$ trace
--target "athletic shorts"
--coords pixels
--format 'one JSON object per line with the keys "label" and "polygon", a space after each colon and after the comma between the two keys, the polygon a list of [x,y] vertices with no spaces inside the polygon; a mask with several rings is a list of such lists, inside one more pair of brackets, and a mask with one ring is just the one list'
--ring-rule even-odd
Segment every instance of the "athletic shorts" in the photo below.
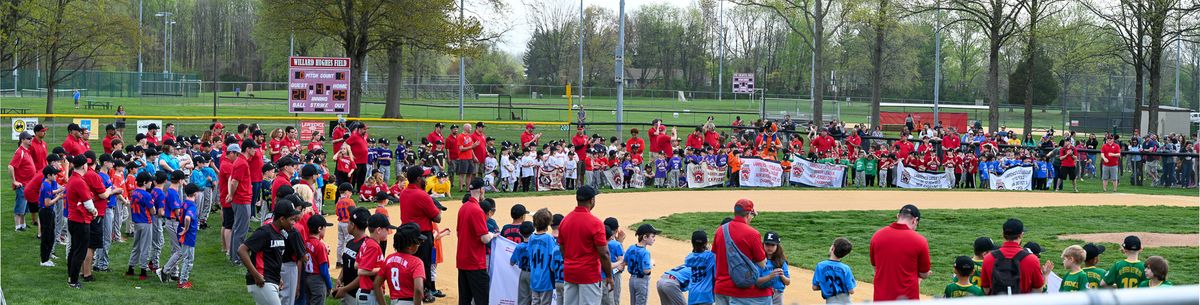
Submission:
{"label": "athletic shorts", "polygon": [[1077,175],[1076,171],[1076,167],[1061,167],[1057,175],[1059,179],[1066,180],[1076,180]]}
{"label": "athletic shorts", "polygon": [[472,158],[467,160],[457,160],[453,163],[456,163],[455,167],[456,173],[461,174],[475,174],[475,162]]}
{"label": "athletic shorts", "polygon": [[457,164],[458,160],[449,160],[447,163],[446,167],[446,172],[450,175],[454,175],[459,173],[457,169]]}
{"label": "athletic shorts", "polygon": [[226,208],[221,208],[222,214],[222,220],[221,222],[222,228],[232,230],[235,216],[232,207]]}
{"label": "athletic shorts", "polygon": [[89,249],[98,249],[103,248],[103,222],[102,218],[97,217],[89,224],[90,228],[89,230],[88,245],[87,245]]}

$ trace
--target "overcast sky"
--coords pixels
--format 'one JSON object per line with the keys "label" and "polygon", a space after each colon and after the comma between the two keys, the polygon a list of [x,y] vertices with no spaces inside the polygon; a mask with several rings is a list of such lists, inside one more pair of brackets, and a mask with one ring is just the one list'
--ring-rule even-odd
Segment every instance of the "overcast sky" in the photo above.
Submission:
{"label": "overcast sky", "polygon": [[[502,0],[507,3],[512,29],[503,36],[499,48],[515,56],[519,56],[524,53],[528,41],[531,36],[531,28],[527,20],[528,16],[528,3],[551,2],[572,3],[573,12],[578,12],[578,6],[579,0]],[[630,13],[642,6],[650,4],[665,3],[678,7],[687,7],[696,0],[626,0],[626,13],[628,18]],[[620,0],[583,0],[584,7],[599,6],[607,8],[616,13],[619,9]]]}

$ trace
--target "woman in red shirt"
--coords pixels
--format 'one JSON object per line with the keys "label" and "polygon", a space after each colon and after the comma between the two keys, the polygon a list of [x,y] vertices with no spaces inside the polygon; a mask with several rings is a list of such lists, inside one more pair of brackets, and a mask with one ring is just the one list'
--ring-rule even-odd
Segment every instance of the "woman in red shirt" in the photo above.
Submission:
{"label": "woman in red shirt", "polygon": [[71,288],[81,289],[82,285],[79,280],[88,247],[84,246],[89,244],[90,230],[90,224],[98,212],[93,203],[93,195],[83,177],[87,170],[87,158],[81,155],[71,158],[73,175],[71,175],[66,185],[66,194],[68,209],[68,228],[71,238],[71,244],[81,246],[71,247],[68,257],[68,268],[69,284]]}

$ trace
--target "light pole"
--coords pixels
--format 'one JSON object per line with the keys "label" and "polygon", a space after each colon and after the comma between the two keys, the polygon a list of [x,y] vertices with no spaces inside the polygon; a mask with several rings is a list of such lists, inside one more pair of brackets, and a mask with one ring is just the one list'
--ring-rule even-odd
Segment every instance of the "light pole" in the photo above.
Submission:
{"label": "light pole", "polygon": [[621,0],[619,6],[619,30],[615,61],[616,65],[617,95],[616,118],[618,124],[616,135],[622,135],[623,123],[623,102],[624,80],[624,65],[625,27],[624,23],[625,19],[625,0]]}
{"label": "light pole", "polygon": [[171,70],[173,66],[173,53],[174,49],[173,36],[173,27],[177,22],[173,20],[168,23],[168,40],[169,50],[168,54],[167,67],[168,75],[172,75]]}
{"label": "light pole", "polygon": [[584,32],[584,7],[583,0],[580,0],[579,13],[579,39],[580,39],[578,48],[579,64],[579,80],[577,87],[579,88],[578,92],[580,103],[582,103],[583,92],[584,74],[584,43],[585,39]]}
{"label": "light pole", "polygon": [[[459,58],[459,93],[458,114],[459,120],[464,120],[464,109],[465,87],[465,69],[464,56],[460,55]],[[465,0],[460,0],[460,24],[465,24]]]}
{"label": "light pole", "polygon": [[[941,29],[941,12],[939,8],[937,14],[936,23],[934,31],[935,31],[935,60],[934,67],[935,73],[934,77],[933,100],[933,120],[935,124],[939,122],[940,106],[940,93],[941,71],[941,60],[940,53],[941,41],[940,37]],[[940,6],[940,1],[938,5]]]}
{"label": "light pole", "polygon": [[164,75],[168,73],[168,62],[167,64],[168,53],[167,39],[170,17],[174,14],[170,12],[159,12],[154,15],[157,17],[163,17],[164,26],[163,29],[163,39],[163,70],[162,72]]}
{"label": "light pole", "polygon": [[[143,67],[142,46],[141,39],[138,40],[137,67],[138,71],[136,88],[138,96],[140,97],[142,92],[142,81]],[[142,29],[143,23],[143,1],[139,0],[138,21],[138,36],[140,39],[143,35],[143,31]]]}

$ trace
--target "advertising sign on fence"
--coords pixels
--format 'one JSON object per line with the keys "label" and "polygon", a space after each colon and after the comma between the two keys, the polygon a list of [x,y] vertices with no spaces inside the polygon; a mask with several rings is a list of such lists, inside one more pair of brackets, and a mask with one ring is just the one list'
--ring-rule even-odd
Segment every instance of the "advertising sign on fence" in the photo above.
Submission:
{"label": "advertising sign on fence", "polygon": [[289,104],[288,109],[289,113],[340,113],[344,114],[349,112],[350,70],[350,58],[298,57],[289,57],[289,84]]}
{"label": "advertising sign on fence", "polygon": [[313,132],[317,132],[318,136],[324,135],[326,128],[326,122],[322,121],[300,121],[299,136],[299,141],[311,141],[313,137]]}
{"label": "advertising sign on fence", "polygon": [[782,184],[782,165],[777,161],[765,160],[758,158],[748,158],[743,158],[744,162],[740,172],[740,185],[744,187],[780,187]]}
{"label": "advertising sign on fence", "polygon": [[31,132],[38,123],[39,122],[37,118],[12,118],[12,128],[11,139],[15,141],[19,139],[19,134],[27,130]]}
{"label": "advertising sign on fence", "polygon": [[95,140],[99,139],[100,131],[100,124],[98,119],[77,119],[73,119],[74,123],[79,125],[82,129],[90,131],[88,138],[88,140]]}
{"label": "advertising sign on fence", "polygon": [[843,187],[845,172],[847,168],[845,165],[816,163],[797,156],[792,156],[792,166],[790,174],[790,182],[796,183],[807,186],[823,188],[839,188]]}

